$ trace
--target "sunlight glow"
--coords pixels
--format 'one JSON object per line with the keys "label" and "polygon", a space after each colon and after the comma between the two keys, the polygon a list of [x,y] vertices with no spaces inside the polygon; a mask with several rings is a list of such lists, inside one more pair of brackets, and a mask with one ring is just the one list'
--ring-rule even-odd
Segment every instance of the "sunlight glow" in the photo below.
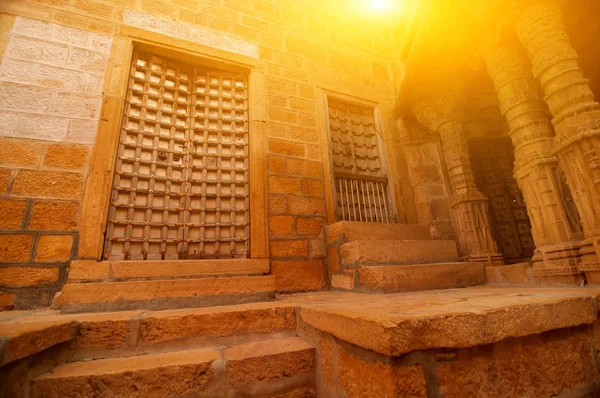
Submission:
{"label": "sunlight glow", "polygon": [[388,0],[371,0],[371,4],[373,8],[379,9],[381,10],[386,9],[389,7]]}

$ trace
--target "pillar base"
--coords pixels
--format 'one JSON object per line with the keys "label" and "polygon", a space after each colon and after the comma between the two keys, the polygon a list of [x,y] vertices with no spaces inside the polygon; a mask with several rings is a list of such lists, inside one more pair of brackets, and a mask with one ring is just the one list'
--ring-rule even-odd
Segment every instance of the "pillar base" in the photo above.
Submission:
{"label": "pillar base", "polygon": [[582,243],[580,251],[581,257],[581,262],[578,267],[579,271],[585,272],[586,278],[589,285],[600,285],[600,237],[594,237],[584,240]]}
{"label": "pillar base", "polygon": [[578,285],[585,279],[578,267],[581,261],[580,252],[581,242],[568,242],[560,244],[550,245],[537,248],[532,259],[534,268],[533,275],[538,278],[543,285]]}
{"label": "pillar base", "polygon": [[485,254],[479,254],[469,255],[465,256],[460,259],[463,262],[472,262],[485,263],[486,267],[495,266],[500,266],[505,265],[502,254],[500,253],[489,253]]}

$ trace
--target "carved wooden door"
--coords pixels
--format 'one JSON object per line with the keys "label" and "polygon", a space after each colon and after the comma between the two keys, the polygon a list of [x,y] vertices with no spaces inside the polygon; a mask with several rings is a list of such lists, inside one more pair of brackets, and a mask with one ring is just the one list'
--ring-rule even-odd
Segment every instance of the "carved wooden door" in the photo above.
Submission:
{"label": "carved wooden door", "polygon": [[246,76],[205,68],[196,68],[147,53],[135,52],[133,59],[116,162],[105,244],[104,258],[110,260],[149,260],[205,258],[249,258],[249,223],[248,106]]}
{"label": "carved wooden door", "polygon": [[336,217],[337,221],[349,221],[387,223],[394,222],[394,216],[388,191],[388,178],[386,174],[385,162],[382,158],[383,143],[376,128],[373,109],[366,107],[328,99],[330,153],[332,166]]}
{"label": "carved wooden door", "polygon": [[482,142],[470,143],[471,159],[478,187],[490,199],[490,203],[494,234],[498,245],[502,252],[505,261],[510,264],[530,260],[535,247],[531,230],[532,229],[526,206],[521,192],[516,181],[513,176],[514,153],[511,141],[508,137]]}

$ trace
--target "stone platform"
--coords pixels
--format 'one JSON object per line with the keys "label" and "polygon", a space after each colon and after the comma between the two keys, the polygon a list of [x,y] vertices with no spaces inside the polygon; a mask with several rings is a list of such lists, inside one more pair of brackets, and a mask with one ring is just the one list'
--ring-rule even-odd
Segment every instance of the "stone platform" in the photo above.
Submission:
{"label": "stone platform", "polygon": [[232,259],[228,260],[205,260],[199,261],[189,260],[167,261],[75,261],[71,263],[68,282],[54,299],[53,306],[65,313],[131,310],[142,308],[154,310],[180,308],[207,307],[273,300],[275,296],[275,277],[268,274],[270,270],[269,259]]}
{"label": "stone platform", "polygon": [[344,292],[327,292],[281,296],[274,302],[191,309],[70,314],[61,314],[57,311],[6,313],[0,314],[0,385],[9,396],[72,396],[80,393],[113,396],[138,396],[151,391],[160,396],[191,394],[195,396],[298,397],[326,396],[375,397],[383,396],[422,397],[593,396],[600,383],[600,374],[596,366],[600,344],[600,327],[597,311],[600,288],[479,287],[470,288],[378,295]]}

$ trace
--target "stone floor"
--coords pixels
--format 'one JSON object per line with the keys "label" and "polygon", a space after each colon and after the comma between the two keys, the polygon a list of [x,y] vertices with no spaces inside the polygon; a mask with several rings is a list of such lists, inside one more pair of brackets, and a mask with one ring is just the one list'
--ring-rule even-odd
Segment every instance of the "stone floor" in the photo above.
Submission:
{"label": "stone floor", "polygon": [[[332,291],[279,296],[275,302],[201,308],[155,311],[144,310],[98,313],[64,314],[54,310],[10,312],[0,313],[0,363],[16,364],[30,358],[30,365],[37,362],[53,349],[69,353],[53,363],[63,373],[54,373],[50,367],[27,377],[27,382],[39,389],[51,379],[70,389],[69,377],[90,367],[79,369],[77,361],[101,360],[105,373],[92,372],[84,377],[94,377],[110,392],[116,393],[111,367],[122,358],[144,355],[149,359],[158,354],[168,366],[181,366],[178,352],[190,350],[210,350],[216,376],[206,384],[213,392],[223,388],[220,379],[229,380],[232,370],[227,367],[221,379],[218,370],[227,365],[228,351],[244,350],[244,344],[260,344],[262,348],[250,357],[255,361],[273,361],[273,377],[277,380],[278,369],[294,368],[292,358],[300,351],[314,357],[317,365],[302,368],[287,381],[252,381],[257,391],[292,391],[310,389],[336,395],[341,387],[349,397],[380,393],[375,384],[357,385],[345,369],[353,363],[387,372],[411,373],[411,382],[392,376],[389,386],[392,392],[409,385],[422,391],[417,396],[437,396],[435,391],[451,391],[454,386],[442,377],[445,366],[460,366],[460,359],[480,355],[462,351],[484,347],[486,361],[493,363],[496,354],[519,346],[545,353],[549,348],[557,352],[550,360],[540,354],[531,359],[536,366],[545,363],[553,369],[560,366],[563,355],[557,351],[568,350],[573,363],[583,363],[582,371],[574,372],[572,377],[545,390],[536,389],[538,379],[526,382],[530,392],[540,396],[573,388],[583,388],[587,391],[599,382],[593,358],[594,344],[584,343],[598,331],[597,312],[600,288],[564,288],[479,286],[467,288],[382,295]],[[341,358],[355,358],[348,362],[337,362],[335,371],[326,371],[327,357],[332,351]],[[291,346],[272,354],[273,347],[278,347],[280,338],[297,338]],[[451,362],[439,361],[440,351],[457,350]],[[509,393],[513,382],[503,381],[494,397]],[[439,374],[439,386],[432,387],[431,374]],[[325,383],[328,374],[335,374],[332,388]],[[123,372],[145,372],[149,370],[133,367]],[[551,348],[552,340],[568,348]],[[243,372],[254,372],[251,360]],[[302,342],[307,342],[313,351],[309,354]],[[234,395],[242,390],[234,389],[229,392]],[[472,391],[479,391],[475,382]],[[485,370],[482,377],[492,374]],[[60,395],[64,390],[52,390]],[[546,332],[554,334],[542,338]]]}

